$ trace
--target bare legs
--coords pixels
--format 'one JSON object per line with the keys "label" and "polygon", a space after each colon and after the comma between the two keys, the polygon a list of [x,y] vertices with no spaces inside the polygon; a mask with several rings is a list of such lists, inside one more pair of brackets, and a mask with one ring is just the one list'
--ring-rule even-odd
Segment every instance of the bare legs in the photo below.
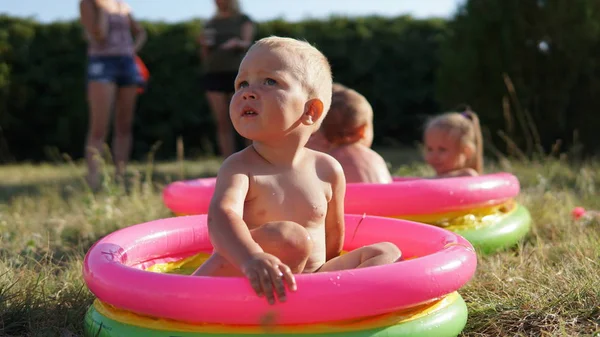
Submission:
{"label": "bare legs", "polygon": [[99,187],[100,179],[99,168],[103,145],[105,141],[116,88],[115,84],[111,83],[89,81],[88,86],[89,122],[87,139],[85,152],[88,169],[87,181],[91,188],[95,190]]}
{"label": "bare legs", "polygon": [[132,127],[136,101],[137,97],[137,87],[133,86],[125,87],[119,89],[117,94],[115,114],[115,121],[113,135],[113,153],[117,177],[123,179],[125,174],[126,165],[129,159],[131,153],[132,137]]}
{"label": "bare legs", "polygon": [[[268,223],[251,231],[252,238],[262,247],[264,251],[277,257],[292,270],[294,274],[302,273],[312,250],[312,241],[309,234],[304,227],[296,223],[287,221]],[[401,252],[396,245],[388,242],[382,242],[356,249],[328,261],[320,268],[319,272],[342,270],[389,264],[399,261],[401,257]],[[223,256],[216,252],[201,266],[197,270],[193,275],[200,276],[242,276],[241,272],[227,261]]]}
{"label": "bare legs", "polygon": [[229,114],[229,106],[231,98],[231,95],[223,92],[207,91],[206,96],[212,113],[217,125],[217,136],[219,148],[222,156],[227,157],[235,152],[235,144],[234,131]]}
{"label": "bare legs", "polygon": [[121,177],[124,175],[131,148],[131,129],[137,95],[135,86],[117,88],[115,84],[102,82],[90,81],[88,85],[89,125],[85,153],[88,170],[88,174],[86,179],[91,188],[95,190],[99,188],[100,180],[100,175],[99,168],[103,145],[106,141],[113,103],[115,103],[115,120],[113,146],[114,150],[114,159],[116,167],[116,176]]}
{"label": "bare legs", "polygon": [[401,256],[401,252],[396,245],[388,242],[381,242],[371,245],[362,247],[327,261],[319,271],[319,272],[323,272],[362,268],[373,266],[384,265],[394,263],[400,260]]}
{"label": "bare legs", "polygon": [[[301,273],[305,266],[312,248],[312,242],[308,233],[305,228],[293,222],[285,221],[267,223],[251,231],[252,237],[261,247],[264,251],[277,257],[292,270],[293,273]],[[243,276],[242,272],[229,263],[223,256],[218,253],[214,253],[204,264],[197,269],[193,275],[200,276]]]}

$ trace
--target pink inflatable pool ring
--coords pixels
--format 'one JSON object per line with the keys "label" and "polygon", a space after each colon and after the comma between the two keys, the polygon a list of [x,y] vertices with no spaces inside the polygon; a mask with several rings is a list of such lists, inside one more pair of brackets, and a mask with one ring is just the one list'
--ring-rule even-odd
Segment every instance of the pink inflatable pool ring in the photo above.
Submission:
{"label": "pink inflatable pool ring", "polygon": [[216,177],[209,177],[190,180],[178,181],[172,183],[166,186],[162,193],[163,201],[168,208],[177,215],[184,215],[207,214],[210,202],[215,189]]}
{"label": "pink inflatable pool ring", "polygon": [[462,177],[435,179],[411,178],[394,177],[394,184],[348,184],[345,199],[345,212],[353,214],[365,213],[372,215],[401,217],[407,215],[443,213],[447,212],[465,210],[501,204],[517,196],[520,190],[519,180],[513,175],[506,173],[497,173],[473,177]]}
{"label": "pink inflatable pool ring", "polygon": [[[460,234],[483,252],[492,252],[512,246],[519,242],[529,231],[531,219],[528,210],[514,201],[521,189],[517,177],[507,173],[498,173],[472,177],[463,177],[436,179],[410,178],[395,177],[393,184],[347,184],[345,199],[345,214],[363,214],[399,218],[440,226]],[[162,193],[164,202],[176,215],[203,214],[207,212],[215,188],[216,178],[199,179],[175,182],[167,186]]]}
{"label": "pink inflatable pool ring", "polygon": [[[438,179],[406,178],[395,177],[393,184],[359,184],[353,183],[347,184],[345,200],[345,213],[350,214],[362,214],[399,217],[407,215],[440,213],[496,205],[503,203],[519,194],[520,187],[518,179],[513,175],[506,173],[498,173],[473,177],[465,177]],[[173,182],[163,190],[163,201],[168,208],[178,215],[206,214],[215,188],[216,177]]]}
{"label": "pink inflatable pool ring", "polygon": [[413,222],[388,218],[353,215],[345,215],[346,227],[344,249],[348,251],[376,242],[389,241],[400,247],[406,260],[390,265],[334,272],[297,275],[298,290],[289,294],[287,302],[270,306],[265,299],[256,296],[246,278],[197,277],[149,272],[144,270],[156,264],[181,260],[202,252],[211,252],[205,214],[154,221],[122,229],[101,239],[88,252],[84,261],[83,274],[86,284],[102,303],[139,314],[197,324],[214,323],[236,325],[256,325],[270,315],[278,325],[306,324],[363,318],[421,305],[455,292],[471,279],[476,269],[476,257],[473,247],[462,237],[443,229]]}

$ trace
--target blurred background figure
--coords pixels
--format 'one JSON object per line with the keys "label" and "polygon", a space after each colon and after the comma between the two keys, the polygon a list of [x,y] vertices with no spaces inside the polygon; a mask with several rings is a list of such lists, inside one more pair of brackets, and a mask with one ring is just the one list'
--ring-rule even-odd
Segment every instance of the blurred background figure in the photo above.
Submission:
{"label": "blurred background figure", "polygon": [[117,178],[122,179],[131,150],[132,137],[131,132],[138,86],[142,80],[136,66],[135,56],[146,40],[145,30],[133,19],[131,9],[125,2],[117,0],[80,0],[80,18],[88,40],[87,87],[87,95],[89,110],[89,125],[85,152],[88,169],[87,181],[92,189],[97,189],[100,183],[99,160],[107,135],[111,112],[114,106],[115,114],[112,148]]}
{"label": "blurred background figure", "polygon": [[229,116],[229,103],[234,90],[234,83],[240,63],[246,51],[253,42],[255,31],[253,22],[249,17],[241,12],[238,0],[215,0],[216,14],[206,23],[202,32],[198,39],[201,46],[201,53],[205,72],[203,81],[207,99],[217,126],[217,139],[221,156],[226,157],[235,152],[235,135]]}
{"label": "blurred background figure", "polygon": [[[331,149],[332,145],[323,134],[323,130],[319,129],[312,134],[306,146],[306,147],[317,151],[326,152],[326,153]],[[363,137],[360,139],[360,143],[370,148],[372,145],[374,136],[373,125],[373,118],[370,118],[367,127],[365,128]],[[351,89],[340,83],[334,82],[332,88],[332,92],[334,96],[338,93]]]}

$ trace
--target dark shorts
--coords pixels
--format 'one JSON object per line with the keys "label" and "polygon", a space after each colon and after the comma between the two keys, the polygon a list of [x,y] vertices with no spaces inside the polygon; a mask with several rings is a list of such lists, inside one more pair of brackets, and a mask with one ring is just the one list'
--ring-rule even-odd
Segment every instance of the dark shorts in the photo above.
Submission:
{"label": "dark shorts", "polygon": [[213,72],[204,74],[203,83],[204,90],[208,91],[228,93],[232,93],[235,91],[234,86],[235,79],[237,75],[237,71],[235,72]]}
{"label": "dark shorts", "polygon": [[89,81],[113,83],[120,87],[129,86],[140,86],[144,84],[144,81],[139,72],[133,56],[91,56],[88,58],[87,79]]}

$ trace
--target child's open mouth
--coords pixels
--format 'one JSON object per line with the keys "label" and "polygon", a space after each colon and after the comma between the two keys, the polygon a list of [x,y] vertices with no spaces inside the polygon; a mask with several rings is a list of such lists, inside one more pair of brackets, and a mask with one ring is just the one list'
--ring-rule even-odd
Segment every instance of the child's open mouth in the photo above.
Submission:
{"label": "child's open mouth", "polygon": [[251,108],[244,108],[242,112],[242,117],[253,117],[258,115],[258,113],[254,110]]}

